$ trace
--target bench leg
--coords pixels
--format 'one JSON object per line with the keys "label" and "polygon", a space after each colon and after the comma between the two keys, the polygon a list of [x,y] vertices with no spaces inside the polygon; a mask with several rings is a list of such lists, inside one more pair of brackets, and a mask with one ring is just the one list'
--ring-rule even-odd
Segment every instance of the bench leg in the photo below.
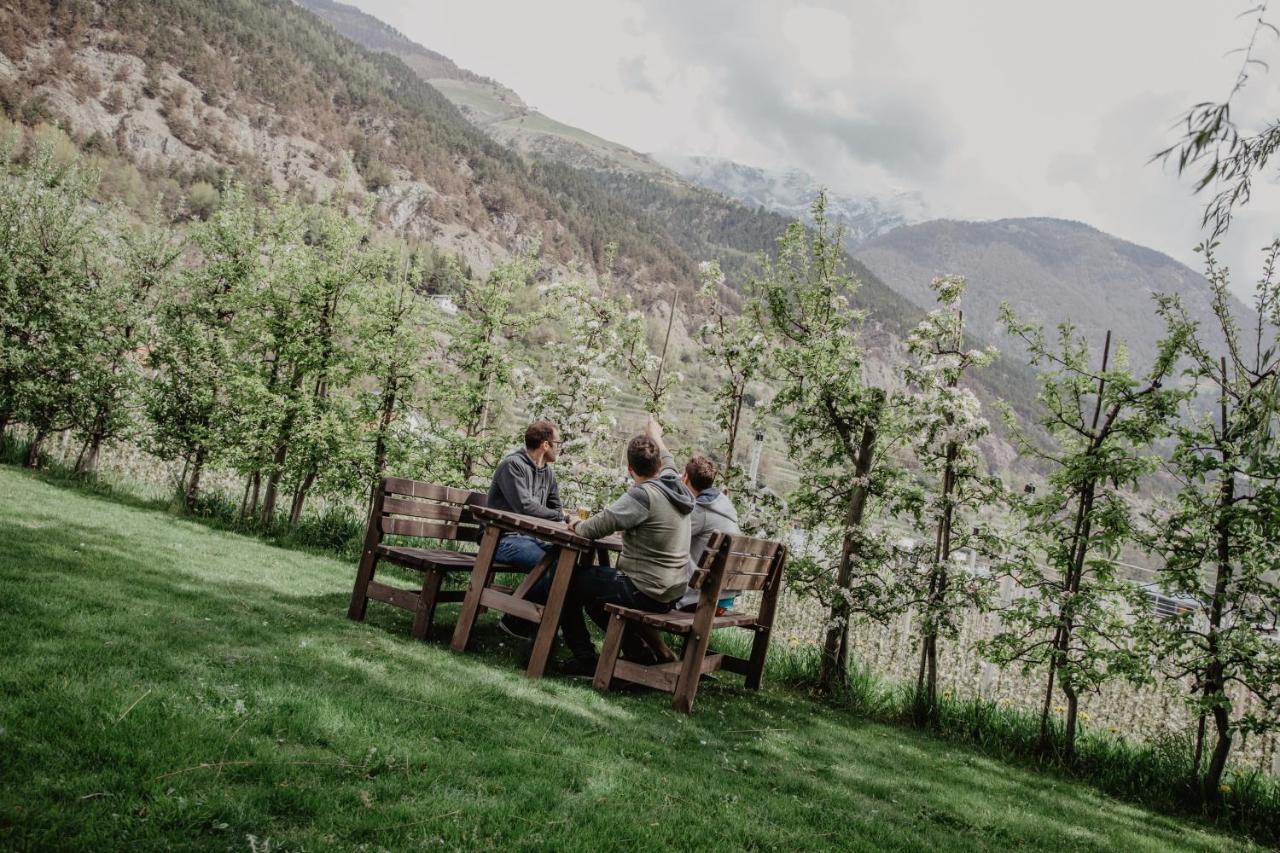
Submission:
{"label": "bench leg", "polygon": [[474,622],[480,610],[480,600],[489,577],[497,544],[501,531],[493,526],[489,526],[482,537],[466,593],[451,642],[451,647],[456,651],[465,651]]}
{"label": "bench leg", "polygon": [[701,667],[709,644],[710,630],[700,634],[692,634],[686,639],[682,659],[682,664],[675,688],[673,702],[673,708],[686,714],[691,713],[701,676]]}
{"label": "bench leg", "polygon": [[351,600],[348,611],[348,618],[355,621],[362,621],[365,616],[368,601],[367,592],[368,586],[374,576],[379,556],[371,549],[365,549],[359,563]]}
{"label": "bench leg", "polygon": [[598,691],[608,692],[612,680],[620,650],[622,638],[627,624],[620,614],[612,614],[607,627],[592,686]]}
{"label": "bench leg", "polygon": [[748,672],[745,679],[745,686],[749,689],[758,690],[761,685],[771,631],[767,626],[757,630],[753,640],[748,667]]}
{"label": "bench leg", "polygon": [[423,588],[419,596],[411,636],[419,640],[426,640],[432,628],[437,600],[444,576],[443,572],[436,570],[425,572]]}

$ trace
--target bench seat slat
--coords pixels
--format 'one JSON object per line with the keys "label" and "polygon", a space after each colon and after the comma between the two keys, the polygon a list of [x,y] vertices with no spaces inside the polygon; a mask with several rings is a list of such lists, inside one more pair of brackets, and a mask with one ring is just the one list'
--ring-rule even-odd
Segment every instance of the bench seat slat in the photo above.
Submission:
{"label": "bench seat slat", "polygon": [[[398,546],[379,545],[375,549],[380,558],[410,568],[425,571],[433,570],[448,571],[470,571],[474,566],[475,554],[439,549],[423,549]],[[523,568],[503,563],[495,563],[495,571],[523,573]]]}
{"label": "bench seat slat", "polygon": [[[685,634],[691,632],[696,612],[674,611],[666,613],[655,613],[629,608],[615,604],[608,604],[606,610],[629,620],[671,632]],[[712,624],[713,629],[728,627],[750,627],[756,625],[757,617],[751,614],[729,611],[723,615],[714,617]]]}

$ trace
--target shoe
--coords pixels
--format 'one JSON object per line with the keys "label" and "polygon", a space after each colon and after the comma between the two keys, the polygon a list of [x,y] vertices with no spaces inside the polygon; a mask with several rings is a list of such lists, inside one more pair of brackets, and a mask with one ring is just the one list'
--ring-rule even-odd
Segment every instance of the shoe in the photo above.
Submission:
{"label": "shoe", "polygon": [[594,657],[587,658],[579,657],[573,657],[561,664],[558,671],[563,675],[576,678],[590,679],[594,678],[598,663],[598,658]]}
{"label": "shoe", "polygon": [[535,637],[538,625],[523,619],[506,614],[497,623],[499,629],[512,638],[523,641],[532,641]]}

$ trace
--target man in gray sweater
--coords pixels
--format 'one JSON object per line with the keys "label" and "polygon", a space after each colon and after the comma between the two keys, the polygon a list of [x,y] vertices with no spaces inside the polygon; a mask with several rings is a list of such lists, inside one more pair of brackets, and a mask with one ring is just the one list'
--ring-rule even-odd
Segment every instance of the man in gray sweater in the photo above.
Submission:
{"label": "man in gray sweater", "polygon": [[[501,460],[493,476],[487,499],[488,507],[554,521],[562,521],[566,519],[552,465],[558,458],[563,441],[555,424],[547,420],[537,420],[528,426],[525,433],[524,447],[513,450]],[[500,538],[495,554],[495,561],[518,566],[530,571],[554,547],[532,537],[520,534],[506,533]],[[508,635],[521,639],[530,639],[536,627],[525,620],[507,615],[499,621],[499,627]],[[549,586],[549,578],[545,576],[539,580],[538,592],[544,596]]]}
{"label": "man in gray sweater", "polygon": [[[624,545],[616,568],[596,566],[577,571],[572,581],[561,620],[562,636],[573,657],[562,669],[567,675],[592,676],[598,659],[584,620],[584,611],[603,629],[607,624],[606,604],[614,603],[651,612],[669,612],[687,588],[690,535],[690,515],[694,506],[693,497],[682,482],[672,457],[663,444],[661,427],[650,417],[645,434],[631,439],[627,449],[628,471],[636,484],[601,513],[584,521],[569,520],[577,534],[595,540],[621,530]],[[629,634],[624,640],[624,654],[634,659],[645,654],[638,640]]]}

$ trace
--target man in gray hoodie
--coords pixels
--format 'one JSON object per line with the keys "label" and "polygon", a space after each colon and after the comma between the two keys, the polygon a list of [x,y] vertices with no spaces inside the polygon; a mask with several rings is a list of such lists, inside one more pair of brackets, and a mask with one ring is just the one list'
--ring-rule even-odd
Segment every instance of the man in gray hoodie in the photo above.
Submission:
{"label": "man in gray hoodie", "polygon": [[[556,425],[549,420],[536,420],[528,426],[525,433],[524,447],[513,450],[501,460],[493,476],[487,499],[488,507],[554,521],[566,520],[552,463],[557,460],[563,443]],[[530,536],[506,533],[501,536],[494,557],[495,561],[518,566],[525,570],[532,570],[553,547]],[[499,621],[499,627],[510,636],[520,639],[530,639],[537,627],[522,619],[507,615]],[[545,576],[539,582],[538,590],[544,597],[549,585],[549,578]]]}
{"label": "man in gray hoodie", "polygon": [[[650,417],[645,434],[631,439],[627,449],[628,471],[636,484],[604,511],[584,521],[569,520],[575,532],[588,539],[597,539],[621,530],[624,546],[616,568],[598,565],[575,572],[561,618],[561,632],[573,658],[562,669],[567,675],[592,676],[598,659],[584,620],[584,611],[603,629],[607,624],[606,604],[614,603],[651,612],[669,612],[687,589],[691,514],[694,507],[693,496],[683,484],[673,458],[662,443],[662,428]],[[623,653],[634,659],[645,653],[637,638],[627,634]]]}
{"label": "man in gray hoodie", "polygon": [[[529,425],[525,433],[525,446],[511,451],[500,462],[493,476],[487,499],[488,507],[549,520],[564,521],[567,517],[562,505],[552,464],[556,461],[563,443],[556,426],[548,420],[538,420]],[[501,537],[495,556],[496,560],[530,569],[541,560],[548,546],[529,536],[508,533]]]}
{"label": "man in gray hoodie", "polygon": [[[729,498],[714,487],[717,470],[715,464],[705,456],[693,456],[685,465],[683,481],[695,498],[695,505],[691,517],[691,537],[688,575],[690,579],[704,553],[712,533],[718,531],[733,534],[740,534],[737,513]],[[697,605],[699,592],[690,588],[680,600],[679,607],[683,609]],[[734,603],[732,596],[719,600],[719,607],[728,608]]]}

